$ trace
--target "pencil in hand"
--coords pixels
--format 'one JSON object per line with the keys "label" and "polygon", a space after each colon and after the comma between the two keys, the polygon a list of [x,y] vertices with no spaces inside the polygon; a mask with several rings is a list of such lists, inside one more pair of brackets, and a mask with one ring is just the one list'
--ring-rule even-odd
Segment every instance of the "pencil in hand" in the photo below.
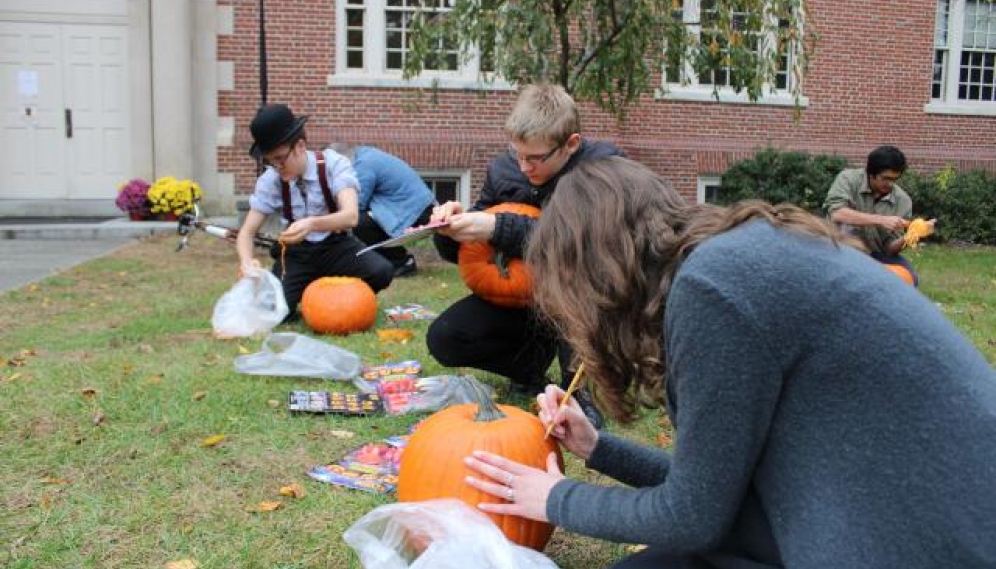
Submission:
{"label": "pencil in hand", "polygon": [[553,417],[551,417],[551,421],[546,430],[544,440],[549,437],[555,424],[554,419],[566,408],[571,397],[574,392],[580,385],[584,367],[582,362],[578,367]]}

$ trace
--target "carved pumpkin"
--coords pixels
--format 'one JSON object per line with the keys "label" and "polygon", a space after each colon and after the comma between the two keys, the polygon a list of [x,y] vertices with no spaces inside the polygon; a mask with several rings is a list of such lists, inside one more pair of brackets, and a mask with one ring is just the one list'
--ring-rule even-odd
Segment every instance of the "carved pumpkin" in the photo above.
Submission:
{"label": "carved pumpkin", "polygon": [[324,277],[314,281],[307,286],[303,294],[301,305],[302,316],[307,324],[315,331],[320,333],[345,334],[369,329],[374,324],[377,314],[377,305],[376,296],[372,289],[361,279],[353,277]]}
{"label": "carved pumpkin", "polygon": [[[458,257],[458,264],[460,275],[469,288],[477,295],[497,305],[505,307],[525,307],[530,303],[532,295],[532,278],[521,258],[509,258],[486,242],[468,242],[461,244]],[[503,203],[487,209],[488,213],[511,213],[538,218],[541,211],[534,206],[518,203]]]}
{"label": "carved pumpkin", "polygon": [[[441,498],[456,498],[476,508],[482,502],[503,503],[502,499],[480,491],[465,482],[466,475],[483,476],[465,465],[463,459],[476,450],[489,451],[521,463],[544,469],[549,452],[555,452],[562,469],[563,462],[561,452],[554,439],[546,439],[542,423],[533,415],[515,407],[495,404],[483,390],[478,390],[478,403],[452,406],[429,416],[413,433],[402,456],[399,473],[398,500],[402,502],[420,501]],[[520,517],[487,513],[510,541],[542,551],[552,535],[553,527],[549,524]]]}

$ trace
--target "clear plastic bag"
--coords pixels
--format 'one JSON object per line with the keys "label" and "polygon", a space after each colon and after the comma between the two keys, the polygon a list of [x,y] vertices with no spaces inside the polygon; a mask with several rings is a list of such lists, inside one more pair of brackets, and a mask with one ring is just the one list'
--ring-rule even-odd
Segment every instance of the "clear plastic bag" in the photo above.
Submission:
{"label": "clear plastic bag", "polygon": [[300,334],[287,332],[271,334],[263,341],[260,352],[236,357],[234,363],[237,372],[255,375],[306,377],[346,380],[356,378],[360,369],[360,359],[356,354],[333,345]]}
{"label": "clear plastic bag", "polygon": [[212,324],[215,335],[222,338],[244,337],[269,332],[287,316],[288,309],[280,281],[271,273],[262,269],[249,271],[228,291],[216,303],[212,317]]}
{"label": "clear plastic bag", "polygon": [[455,499],[440,499],[427,501],[391,504],[378,507],[362,517],[343,533],[344,540],[357,552],[364,569],[556,569],[557,565],[540,552],[510,542],[486,515]]}
{"label": "clear plastic bag", "polygon": [[417,381],[418,390],[412,397],[408,405],[402,412],[435,411],[453,405],[472,403],[480,400],[476,390],[480,390],[493,397],[493,390],[491,386],[479,383],[473,375],[442,375],[422,378]]}

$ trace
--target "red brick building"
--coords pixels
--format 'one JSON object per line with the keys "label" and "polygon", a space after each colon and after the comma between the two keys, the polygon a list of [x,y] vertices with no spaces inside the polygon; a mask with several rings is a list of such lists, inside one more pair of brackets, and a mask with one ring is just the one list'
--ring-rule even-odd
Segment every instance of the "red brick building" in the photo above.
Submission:
{"label": "red brick building", "polygon": [[[979,167],[996,171],[996,5],[962,0],[908,0],[904,1],[810,0],[811,24],[820,37],[803,90],[805,101],[798,117],[788,97],[755,103],[715,101],[710,90],[674,87],[665,94],[644,97],[621,124],[588,103],[581,108],[585,136],[613,140],[632,157],[668,176],[683,194],[695,198],[699,179],[720,175],[730,163],[766,145],[788,150],[840,154],[859,164],[870,149],[885,142],[901,147],[916,169],[931,170],[952,162],[958,168]],[[371,42],[386,35],[375,26],[391,27],[392,11],[403,11],[406,1],[318,0],[267,0],[265,9],[270,102],[288,102],[297,112],[310,113],[309,138],[318,144],[336,140],[377,145],[406,159],[422,172],[455,176],[467,171],[475,192],[488,160],[505,145],[501,127],[515,95],[514,91],[446,88],[428,92],[390,85],[390,56],[371,63]],[[218,38],[218,60],[234,62],[234,90],[218,94],[219,115],[235,117],[234,146],[219,149],[219,170],[234,172],[237,192],[251,190],[254,168],[246,153],[251,141],[247,126],[259,102],[257,2],[217,0],[234,8],[234,34]],[[966,74],[960,100],[944,99],[951,92],[942,80],[961,73],[957,67],[941,70],[935,86],[935,56],[942,65],[965,60]],[[349,45],[342,26],[362,24],[363,39]],[[349,69],[348,54],[363,51],[365,68]],[[942,47],[944,37],[963,52]],[[380,25],[375,10],[388,13]],[[945,32],[935,40],[935,29]]]}
{"label": "red brick building", "polygon": [[[209,211],[229,214],[253,187],[255,165],[247,153],[251,142],[247,126],[260,102],[258,0],[9,0],[0,7],[0,80],[0,153],[11,159],[0,161],[0,215],[112,212],[118,182],[131,177],[190,176],[201,182]],[[682,193],[699,199],[730,163],[766,146],[816,153],[838,153],[859,164],[873,147],[886,142],[903,148],[915,169],[932,170],[947,164],[996,171],[996,5],[988,0],[807,0],[809,29],[820,36],[797,110],[783,89],[753,104],[720,87],[721,102],[714,99],[709,81],[722,86],[723,77],[699,78],[685,69],[686,85],[660,82],[658,93],[644,96],[621,124],[589,103],[581,106],[585,136],[612,140],[634,157],[670,178]],[[516,95],[511,86],[480,86],[475,59],[457,72],[428,72],[412,83],[400,80],[407,18],[418,0],[265,0],[270,102],[283,102],[310,116],[309,137],[314,146],[339,141],[377,145],[406,159],[436,184],[441,197],[470,200],[480,185],[486,163],[505,146],[501,127]],[[684,0],[681,4],[687,22],[703,20],[717,0]],[[793,78],[787,73],[775,85],[784,89]]]}

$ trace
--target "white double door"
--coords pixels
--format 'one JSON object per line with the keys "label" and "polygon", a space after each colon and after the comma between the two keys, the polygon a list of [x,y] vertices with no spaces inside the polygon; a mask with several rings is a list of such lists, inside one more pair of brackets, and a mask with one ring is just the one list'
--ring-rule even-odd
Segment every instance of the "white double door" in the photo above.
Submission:
{"label": "white double door", "polygon": [[131,165],[129,122],[127,26],[12,22],[0,22],[0,199],[37,200],[73,200],[114,199],[118,185],[128,176]]}

